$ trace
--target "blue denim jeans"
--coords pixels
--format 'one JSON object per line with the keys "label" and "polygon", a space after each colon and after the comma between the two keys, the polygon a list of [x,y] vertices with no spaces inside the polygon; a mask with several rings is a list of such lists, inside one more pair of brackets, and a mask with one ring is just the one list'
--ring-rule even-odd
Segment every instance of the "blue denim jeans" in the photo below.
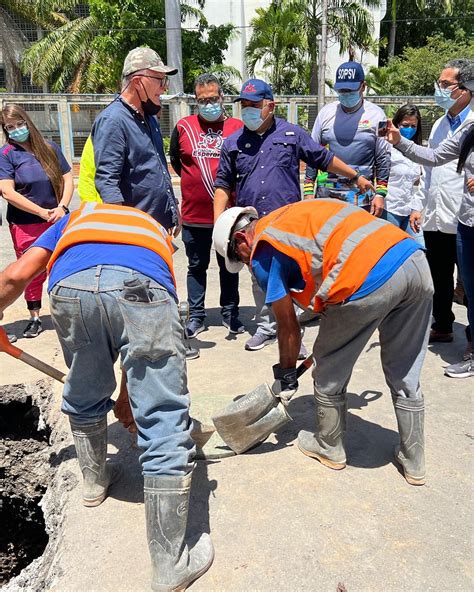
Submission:
{"label": "blue denim jeans", "polygon": [[148,294],[151,302],[133,302],[124,298],[124,280],[150,280],[145,275],[123,267],[100,265],[71,275],[60,281],[50,293],[51,314],[69,371],[63,393],[62,410],[77,422],[87,424],[102,419],[113,406],[111,397],[116,387],[114,364],[119,355],[126,374],[131,407],[138,430],[138,444],[142,451],[140,458],[144,475],[154,476],[158,475],[183,476],[193,468],[191,458],[195,451],[194,443],[190,435],[192,426],[189,416],[190,401],[187,386],[186,366],[181,324],[176,303],[166,290],[151,279]]}
{"label": "blue denim jeans", "polygon": [[[183,224],[182,237],[185,247],[188,260],[187,285],[190,318],[203,321],[205,317],[205,296],[207,284],[207,271],[210,262],[212,241],[212,228],[187,226]],[[219,270],[221,315],[224,320],[228,321],[239,316],[239,274],[233,274],[227,271],[223,257],[216,253]]]}
{"label": "blue denim jeans", "polygon": [[465,295],[467,300],[468,319],[470,330],[467,338],[472,340],[472,332],[474,328],[474,228],[458,222],[457,233],[457,249],[458,263],[464,288]]}
{"label": "blue denim jeans", "polygon": [[416,233],[411,229],[409,222],[409,216],[403,216],[399,215],[386,211],[386,220],[390,222],[404,231],[414,238],[421,247],[425,248],[425,244],[423,234],[423,233],[420,229],[420,232]]}

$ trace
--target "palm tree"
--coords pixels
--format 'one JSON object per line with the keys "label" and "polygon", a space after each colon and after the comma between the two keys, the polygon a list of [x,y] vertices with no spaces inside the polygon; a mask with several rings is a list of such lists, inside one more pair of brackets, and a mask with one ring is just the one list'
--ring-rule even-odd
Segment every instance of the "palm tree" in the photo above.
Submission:
{"label": "palm tree", "polygon": [[[397,0],[391,0],[391,19],[389,35],[388,50],[388,59],[394,57],[395,51],[396,34],[397,24]],[[444,7],[446,11],[447,15],[452,14],[453,9],[453,5],[452,0],[440,0]],[[426,0],[415,0],[415,4],[417,8],[420,12],[423,11],[426,6]]]}
{"label": "palm tree", "polygon": [[256,8],[257,16],[252,19],[251,24],[253,32],[246,49],[246,53],[249,72],[254,77],[256,67],[259,63],[269,72],[270,82],[277,94],[294,90],[298,91],[297,87],[301,84],[301,75],[307,67],[307,48],[304,39],[301,35],[301,15],[297,8],[295,1],[273,1],[268,8]]}
{"label": "palm tree", "polygon": [[[38,24],[47,33],[44,37],[31,45],[22,55],[22,71],[28,73],[37,85],[47,81],[54,92],[108,93],[116,91],[124,58],[127,52],[138,45],[150,45],[162,56],[166,55],[164,0],[142,0],[138,2],[127,0],[116,2],[103,0],[49,0],[0,0],[0,6],[7,3],[10,10]],[[188,2],[203,6],[205,0],[189,0],[181,5],[182,20],[190,16],[197,19],[201,28],[201,38],[209,26],[201,10]],[[233,27],[223,25],[221,33],[232,35]],[[79,5],[88,10],[79,12]]]}
{"label": "palm tree", "polygon": [[12,92],[21,92],[21,72],[19,66],[19,58],[27,46],[27,39],[21,30],[15,22],[6,8],[0,2],[0,38],[9,41],[6,43],[2,43],[2,50],[3,62],[5,70],[6,86],[7,91]]}
{"label": "palm tree", "polygon": [[[302,87],[306,90],[309,69],[309,94],[317,94],[319,41],[322,23],[321,0],[273,0],[268,9],[257,9],[257,17],[251,21],[253,31],[247,50],[247,57],[252,71],[258,62],[270,69],[272,81],[277,92],[288,71],[293,71],[293,78],[297,78],[298,82],[293,81],[293,85]],[[353,58],[356,48],[365,51],[374,50],[372,37],[373,27],[373,18],[369,10],[356,0],[331,0],[328,9],[328,31],[331,38],[339,43],[341,53],[348,51]],[[369,7],[378,7],[381,0],[366,0],[365,5]]]}

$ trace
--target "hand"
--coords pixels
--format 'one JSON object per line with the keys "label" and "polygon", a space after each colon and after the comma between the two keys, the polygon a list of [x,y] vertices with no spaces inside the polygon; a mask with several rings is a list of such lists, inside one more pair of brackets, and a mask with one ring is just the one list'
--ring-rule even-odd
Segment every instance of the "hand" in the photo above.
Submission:
{"label": "hand", "polygon": [[421,212],[417,211],[413,211],[410,215],[409,222],[411,228],[415,233],[419,233],[421,228],[421,216],[422,218]]}
{"label": "hand", "polygon": [[376,217],[380,217],[382,215],[384,208],[384,199],[383,197],[379,195],[375,195],[375,196],[371,202],[370,209],[370,213]]}
{"label": "hand", "polygon": [[118,399],[115,402],[113,410],[115,416],[130,433],[137,433],[137,428],[133,416],[129,400],[127,388],[126,383],[124,388],[122,383]]}
{"label": "hand", "polygon": [[467,182],[467,186],[470,193],[474,193],[474,177],[471,177]]}
{"label": "hand", "polygon": [[43,219],[44,220],[49,222],[49,219],[51,215],[50,212],[52,211],[44,208],[40,208],[36,215]]}
{"label": "hand", "polygon": [[177,222],[175,226],[169,230],[170,235],[171,235],[175,238],[179,235],[182,229],[182,220],[181,213],[179,209],[177,209]]}
{"label": "hand", "polygon": [[297,391],[299,385],[296,374],[296,367],[288,368],[285,369],[281,368],[280,364],[275,364],[273,367],[273,372],[275,380],[271,388],[274,395],[279,398],[284,405],[287,405],[293,396]]}
{"label": "hand", "polygon": [[375,192],[375,188],[371,181],[362,176],[360,176],[357,180],[356,184],[359,189],[361,193],[368,193],[366,192],[371,191]]}
{"label": "hand", "polygon": [[58,207],[48,210],[49,215],[48,222],[52,223],[53,224],[65,216],[65,212],[63,208],[59,206],[56,206]]}
{"label": "hand", "polygon": [[394,126],[391,120],[387,120],[387,132],[385,136],[385,139],[391,144],[395,146],[396,145],[401,141],[401,136],[400,132],[398,128]]}

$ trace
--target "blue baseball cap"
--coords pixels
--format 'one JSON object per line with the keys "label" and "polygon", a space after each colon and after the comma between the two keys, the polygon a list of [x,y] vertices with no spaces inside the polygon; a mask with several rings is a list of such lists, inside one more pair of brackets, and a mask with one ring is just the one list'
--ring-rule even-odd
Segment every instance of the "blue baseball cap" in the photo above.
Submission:
{"label": "blue baseball cap", "polygon": [[237,102],[243,100],[248,100],[254,102],[259,102],[264,99],[274,100],[272,90],[269,84],[262,80],[258,79],[248,79],[242,86],[240,94],[238,98],[233,102]]}
{"label": "blue baseball cap", "polygon": [[340,65],[337,69],[336,74],[336,80],[334,86],[334,90],[358,90],[361,83],[365,81],[365,74],[362,65],[359,63],[350,61]]}

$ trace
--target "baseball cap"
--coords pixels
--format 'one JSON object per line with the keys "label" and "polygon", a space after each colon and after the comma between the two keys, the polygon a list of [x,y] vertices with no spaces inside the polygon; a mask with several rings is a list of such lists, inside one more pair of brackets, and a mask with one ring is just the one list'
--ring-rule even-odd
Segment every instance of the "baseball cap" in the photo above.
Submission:
{"label": "baseball cap", "polygon": [[340,65],[337,69],[336,74],[336,78],[334,86],[334,90],[357,90],[360,86],[361,82],[364,82],[365,78],[365,74],[362,65],[356,62],[350,61]]}
{"label": "baseball cap", "polygon": [[259,102],[264,99],[274,100],[272,90],[269,84],[262,80],[258,79],[248,79],[242,86],[240,94],[238,98],[233,102],[237,102],[243,100],[248,100],[254,102]]}
{"label": "baseball cap", "polygon": [[153,49],[146,47],[138,47],[131,50],[127,55],[125,59],[122,74],[122,78],[140,70],[148,69],[169,75],[173,75],[178,72],[177,68],[173,68],[165,65],[160,57]]}

